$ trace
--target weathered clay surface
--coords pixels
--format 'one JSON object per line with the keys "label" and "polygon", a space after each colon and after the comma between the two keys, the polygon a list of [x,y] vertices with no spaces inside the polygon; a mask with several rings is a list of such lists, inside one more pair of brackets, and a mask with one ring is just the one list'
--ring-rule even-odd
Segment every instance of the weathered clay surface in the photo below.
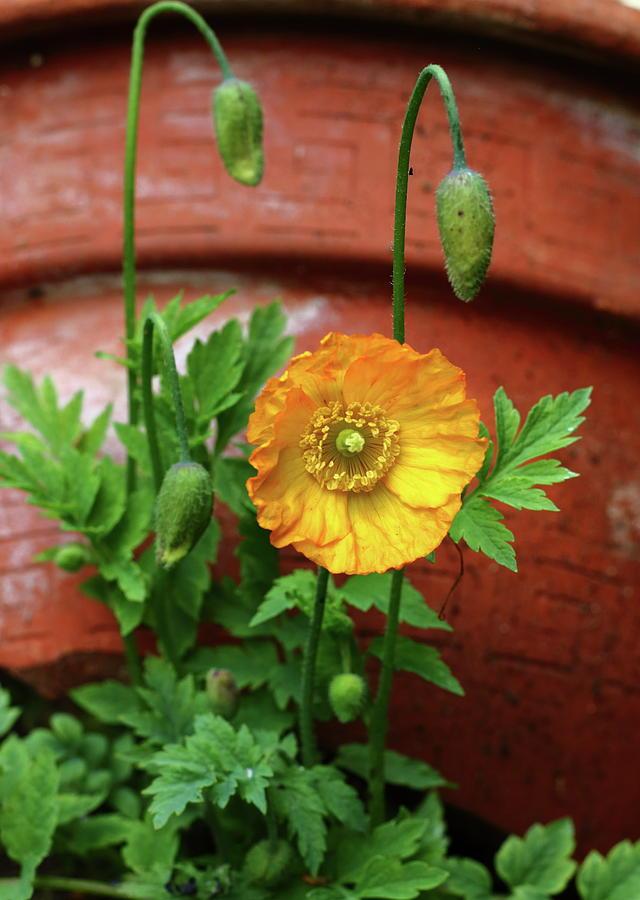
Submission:
{"label": "weathered clay surface", "polygon": [[[151,41],[146,62],[141,123],[138,224],[141,265],[228,265],[231,258],[245,265],[258,257],[368,263],[389,261],[395,158],[404,106],[420,66],[435,59],[446,66],[456,86],[471,166],[483,171],[494,192],[498,224],[492,282],[517,283],[618,313],[634,314],[640,293],[636,235],[640,232],[640,115],[636,104],[574,72],[525,56],[483,58],[479,78],[477,45],[450,44],[428,37],[416,44],[274,34],[256,42],[230,34],[225,43],[240,75],[256,83],[263,99],[266,119],[266,177],[257,191],[239,190],[223,171],[212,140],[209,93],[219,77],[212,59],[196,40]],[[85,272],[117,270],[121,247],[121,172],[128,59],[127,44],[45,51],[34,69],[22,55],[0,68],[0,116],[11,124],[0,146],[0,283],[30,283]],[[408,228],[408,265],[442,270],[433,210],[433,191],[450,166],[446,118],[437,97],[430,96],[420,121],[412,159],[414,170]]]}
{"label": "weathered clay surface", "polygon": [[[562,514],[523,513],[508,518],[519,539],[519,578],[467,553],[467,574],[450,611],[455,635],[435,638],[467,690],[467,702],[400,681],[394,708],[395,747],[423,755],[462,785],[456,801],[510,829],[568,812],[577,818],[584,847],[636,835],[640,797],[634,749],[640,737],[638,580],[640,512],[638,459],[637,358],[639,192],[638,109],[614,81],[605,87],[584,71],[526,53],[479,55],[477,41],[451,43],[427,33],[416,43],[273,32],[250,39],[228,31],[224,40],[241,76],[252,79],[263,95],[267,122],[267,175],[255,193],[234,186],[224,175],[212,142],[207,102],[216,77],[210,58],[195,40],[156,38],[149,46],[142,116],[138,216],[142,298],[151,289],[162,300],[184,285],[189,295],[238,286],[240,292],[211,322],[282,295],[300,350],[314,345],[327,329],[389,332],[389,265],[395,155],[403,107],[419,67],[434,58],[446,65],[457,88],[471,164],[485,173],[493,187],[498,218],[495,261],[486,290],[470,307],[454,300],[442,277],[433,210],[433,190],[449,167],[445,119],[434,96],[423,113],[414,152],[409,218],[408,337],[420,350],[436,345],[468,372],[469,386],[490,419],[490,395],[501,382],[522,409],[543,394],[594,383],[596,390],[584,440],[564,453],[568,465],[584,477],[552,490]],[[117,274],[120,249],[120,198],[127,46],[115,39],[100,46],[39,47],[40,58],[21,51],[4,57],[0,77],[0,178],[0,356],[56,379],[64,396],[84,386],[90,412],[123,397],[122,372],[92,356],[95,347],[118,353],[122,318]],[[120,647],[109,612],[78,593],[78,579],[32,563],[32,555],[55,540],[56,528],[12,492],[0,492],[0,663],[52,691],[76,677],[96,678],[96,661],[112,672]],[[455,558],[444,548],[437,568],[416,566],[415,581],[437,606],[454,578]],[[10,411],[2,405],[0,430],[16,427]],[[365,638],[381,624],[369,618],[361,624]],[[230,542],[221,565],[229,567]]]}
{"label": "weathered clay surface", "polygon": [[[640,54],[640,3],[636,0],[292,0],[201,0],[192,4],[211,16],[283,14],[302,16],[331,15],[415,23],[430,27],[436,26],[463,32],[468,31],[506,37],[512,41],[547,45],[552,48],[580,55],[615,53],[618,59],[635,58]],[[147,5],[143,0],[4,0],[0,9],[0,25],[7,36],[38,30],[62,29],[71,24],[86,24],[95,21],[129,21]]]}

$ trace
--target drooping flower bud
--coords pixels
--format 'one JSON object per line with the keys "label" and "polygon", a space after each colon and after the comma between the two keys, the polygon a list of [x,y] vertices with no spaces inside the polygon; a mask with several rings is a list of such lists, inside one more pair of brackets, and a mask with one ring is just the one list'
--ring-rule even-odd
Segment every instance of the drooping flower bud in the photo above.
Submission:
{"label": "drooping flower bud", "polygon": [[210,521],[213,497],[211,478],[205,468],[195,462],[180,462],[172,466],[166,473],[156,501],[155,520],[157,561],[162,566],[168,568],[176,564],[190,552],[205,531]]}
{"label": "drooping flower bud", "polygon": [[347,723],[357,718],[363,710],[367,695],[367,684],[361,676],[353,673],[344,673],[334,676],[329,685],[329,699],[332,710],[341,723]]}
{"label": "drooping flower bud", "polygon": [[206,677],[206,690],[211,711],[227,719],[231,719],[237,710],[239,691],[234,676],[228,669],[210,669]]}
{"label": "drooping flower bud", "polygon": [[490,263],[493,243],[495,220],[490,192],[487,184],[481,175],[467,168],[458,168],[451,171],[440,184],[436,192],[437,218],[441,241],[444,252],[447,275],[456,296],[466,302],[472,300],[481,287]]}
{"label": "drooping flower bud", "polygon": [[254,186],[261,181],[264,165],[262,140],[263,126],[262,110],[257,94],[249,84],[236,78],[228,78],[213,93],[213,113],[218,149],[228,174],[237,181],[245,185]]}
{"label": "drooping flower bud", "polygon": [[91,561],[91,554],[88,547],[79,543],[70,543],[58,548],[53,556],[53,560],[58,567],[68,572],[76,572]]}
{"label": "drooping flower bud", "polygon": [[295,858],[294,852],[289,844],[283,840],[277,840],[274,844],[268,840],[263,840],[252,847],[246,855],[244,865],[244,873],[250,883],[267,887],[275,887],[282,883],[288,876]]}

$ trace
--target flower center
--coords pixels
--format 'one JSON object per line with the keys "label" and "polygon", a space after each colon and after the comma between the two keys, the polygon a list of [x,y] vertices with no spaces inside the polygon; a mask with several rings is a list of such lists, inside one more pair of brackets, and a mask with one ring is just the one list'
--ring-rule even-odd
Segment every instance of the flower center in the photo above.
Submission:
{"label": "flower center", "polygon": [[312,416],[300,440],[305,468],[322,485],[330,490],[361,492],[371,491],[379,480],[389,471],[399,453],[398,438],[399,422],[386,417],[381,407],[366,403],[353,403],[346,406],[339,400],[327,406],[321,407]]}
{"label": "flower center", "polygon": [[336,437],[336,448],[344,457],[351,457],[361,452],[365,445],[365,440],[361,433],[354,429],[343,429]]}

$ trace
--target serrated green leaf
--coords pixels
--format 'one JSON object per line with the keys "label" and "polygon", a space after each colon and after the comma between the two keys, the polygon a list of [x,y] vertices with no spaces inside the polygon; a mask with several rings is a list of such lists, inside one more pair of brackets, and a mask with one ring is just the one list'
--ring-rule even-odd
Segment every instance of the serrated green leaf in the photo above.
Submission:
{"label": "serrated green leaf", "polygon": [[514,534],[502,523],[503,515],[486,500],[474,493],[463,505],[454,519],[450,531],[451,538],[458,544],[462,538],[472,550],[482,553],[513,572],[517,572],[515,552],[510,542],[514,541]]}
{"label": "serrated green leaf", "polygon": [[238,793],[246,802],[255,805],[263,814],[267,811],[265,791],[273,774],[273,770],[264,757],[264,752],[246,727],[242,726],[237,730],[223,718],[210,713],[197,716],[193,734],[185,738],[182,744],[170,744],[153,756],[145,765],[154,773],[159,773],[144,793],[152,796],[150,810],[155,828],[161,828],[172,815],[180,815],[189,804],[202,802],[204,789],[216,805],[224,808],[234,794]]}
{"label": "serrated green leaf", "polygon": [[221,457],[216,460],[214,474],[214,490],[215,496],[231,509],[237,516],[243,516],[253,511],[253,505],[249,499],[246,487],[246,480],[256,472],[245,458]]}
{"label": "serrated green leaf", "polygon": [[89,427],[83,431],[77,441],[77,447],[81,452],[94,457],[103,445],[110,424],[113,408],[111,403],[101,412],[99,413]]}
{"label": "serrated green leaf", "polygon": [[206,698],[203,693],[196,690],[193,678],[190,674],[179,680],[174,668],[167,660],[156,657],[147,657],[144,664],[143,685],[135,690],[139,701],[138,707],[134,708],[129,698],[128,707],[122,710],[119,721],[129,725],[137,735],[158,746],[175,743],[185,736],[192,733],[197,715],[206,709]]}
{"label": "serrated green leaf", "polygon": [[103,457],[95,470],[99,483],[91,509],[81,529],[83,533],[99,535],[109,532],[117,523],[125,512],[126,500],[125,470],[108,457]]}
{"label": "serrated green leaf", "polygon": [[296,608],[300,608],[305,600],[314,596],[317,577],[311,570],[299,569],[288,575],[278,578],[267,594],[265,599],[249,623],[251,627],[255,627],[268,621],[280,615],[284,612]]}
{"label": "serrated green leaf", "polygon": [[2,774],[0,785],[0,841],[7,855],[21,866],[21,878],[27,882],[31,880],[39,864],[49,854],[58,818],[58,804],[57,795],[59,778],[53,753],[42,750],[36,754],[31,755],[24,742],[12,736],[3,744],[0,756],[0,770]]}
{"label": "serrated green leaf", "polygon": [[[414,759],[388,749],[385,753],[385,776],[388,783],[411,788],[417,790],[427,790],[433,788],[454,786],[433,768],[421,760]],[[369,757],[368,745],[363,744],[347,744],[341,746],[336,758],[336,765],[366,779],[368,775]]]}
{"label": "serrated green leaf", "polygon": [[[392,574],[386,573],[349,577],[337,592],[351,605],[362,611],[367,611],[373,607],[388,615]],[[451,631],[451,626],[428,606],[420,592],[405,578],[403,582],[400,616],[400,621],[418,628]]]}
{"label": "serrated green leaf", "polygon": [[491,874],[485,866],[474,860],[466,858],[449,857],[441,864],[449,873],[449,877],[446,882],[446,893],[461,897],[465,900],[491,900],[493,895]]}
{"label": "serrated green leaf", "polygon": [[545,826],[538,824],[531,826],[522,839],[513,835],[504,842],[495,858],[496,870],[501,878],[513,889],[521,885],[533,887],[552,894],[559,893],[568,883],[576,867],[575,862],[570,859],[575,847],[574,830],[570,819],[562,819]]}
{"label": "serrated green leaf", "polygon": [[206,295],[182,305],[182,294],[178,295],[162,310],[161,315],[167,326],[172,343],[173,343],[201,322],[220,306],[224,301],[234,294],[235,290],[228,290],[218,295]]}
{"label": "serrated green leaf", "polygon": [[161,884],[168,882],[172,872],[179,845],[179,840],[175,828],[166,826],[160,829],[154,828],[150,821],[129,822],[126,831],[125,843],[122,852],[123,859],[128,868],[140,876],[155,879]]}
{"label": "serrated green leaf", "polygon": [[363,804],[356,790],[346,782],[343,774],[335,768],[328,766],[316,765],[310,770],[315,777],[315,784],[326,810],[333,818],[357,832],[366,830],[367,820]]}
{"label": "serrated green leaf", "polygon": [[291,767],[278,780],[277,785],[271,793],[274,808],[278,817],[285,821],[291,838],[296,841],[300,854],[312,874],[317,874],[326,852],[327,827],[324,820],[327,812],[324,802],[319,792],[314,774],[308,770],[300,767]]}
{"label": "serrated green leaf", "polygon": [[582,900],[636,900],[640,895],[640,842],[633,844],[628,841],[623,841],[612,848],[606,858],[596,851],[590,852],[579,868],[576,880],[578,891]]}
{"label": "serrated green leaf", "polygon": [[120,724],[122,714],[136,712],[140,708],[140,703],[133,688],[118,681],[107,680],[102,682],[84,685],[71,690],[70,696],[80,707],[91,714],[99,721],[106,724]]}
{"label": "serrated green leaf", "polygon": [[228,669],[233,673],[237,686],[242,689],[248,687],[255,689],[267,683],[273,670],[280,665],[275,645],[268,641],[250,641],[241,646],[235,645],[224,645],[213,648],[202,648],[201,660],[206,664],[206,668],[217,668]]}
{"label": "serrated green leaf", "polygon": [[375,828],[370,834],[362,835],[348,833],[342,834],[336,848],[336,872],[339,882],[347,884],[353,884],[359,881],[368,865],[372,860],[384,857],[392,861],[398,861],[410,858],[417,852],[427,827],[427,823],[424,819],[411,817],[403,820],[394,819]]}
{"label": "serrated green leaf", "polygon": [[65,843],[74,854],[82,855],[95,850],[117,845],[122,843],[127,839],[131,826],[131,821],[123,816],[111,813],[96,815],[74,822],[65,836]]}
{"label": "serrated green leaf", "polygon": [[283,365],[290,355],[293,342],[291,338],[283,336],[286,322],[280,303],[276,302],[263,307],[258,307],[253,311],[249,325],[249,330],[244,349],[244,368],[236,389],[244,395],[235,406],[221,414],[218,418],[219,429],[216,445],[216,452],[219,456],[232,437],[244,429],[253,406],[254,397],[269,377]]}
{"label": "serrated green leaf", "polygon": [[[436,649],[402,636],[398,636],[396,644],[395,659],[395,668],[413,673],[443,689],[460,696],[464,696],[464,690]],[[381,636],[373,640],[369,646],[368,652],[382,660],[384,640]]]}
{"label": "serrated green leaf", "polygon": [[356,896],[363,899],[370,898],[374,900],[410,900],[419,896],[421,892],[435,888],[447,878],[447,872],[420,861],[402,862],[384,857],[376,857],[369,862],[355,886]]}
{"label": "serrated green leaf", "polygon": [[[197,412],[199,420],[207,423],[224,408],[222,402],[237,386],[242,374],[244,366],[243,350],[244,344],[240,325],[237,320],[232,319],[219,331],[213,332],[205,343],[199,340],[195,342],[187,359],[187,368],[197,402]],[[236,394],[236,400],[242,395]]]}

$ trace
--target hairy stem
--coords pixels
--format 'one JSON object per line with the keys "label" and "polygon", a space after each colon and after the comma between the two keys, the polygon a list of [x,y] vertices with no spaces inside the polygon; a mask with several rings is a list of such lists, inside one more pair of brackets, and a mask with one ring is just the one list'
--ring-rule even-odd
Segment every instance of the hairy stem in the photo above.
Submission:
{"label": "hairy stem", "polygon": [[[405,339],[405,245],[407,202],[412,141],[417,117],[429,83],[433,77],[437,81],[447,112],[453,151],[453,168],[464,167],[466,163],[463,141],[456,101],[448,76],[440,66],[431,63],[419,73],[405,113],[399,147],[396,186],[393,243],[392,296],[393,338],[402,344]],[[390,601],[384,637],[382,663],[377,694],[372,709],[369,732],[369,784],[370,820],[372,828],[385,819],[385,773],[384,756],[386,736],[388,728],[388,712],[391,693],[395,660],[395,653],[404,574],[400,570],[393,573],[390,591]]]}
{"label": "hairy stem", "polygon": [[404,574],[402,570],[398,570],[393,573],[388,613],[384,638],[382,664],[377,693],[372,709],[370,725],[369,767],[370,826],[375,827],[385,819],[385,769],[384,760],[385,744],[388,727],[388,712],[395,662],[395,652]]}
{"label": "hairy stem", "polygon": [[450,81],[444,70],[439,65],[431,64],[420,72],[407,107],[403,124],[399,149],[396,184],[393,244],[393,337],[403,344],[405,337],[405,244],[406,218],[411,146],[418,113],[430,81],[435,78],[440,89],[448,116],[450,134],[453,147],[453,168],[464,167],[466,163],[463,141],[456,101]]}
{"label": "hairy stem", "polygon": [[[128,361],[132,363],[132,342],[135,336],[136,320],[135,300],[136,296],[135,205],[136,169],[139,116],[145,36],[150,22],[158,15],[164,13],[177,13],[188,19],[204,37],[213,52],[225,78],[232,77],[230,65],[214,32],[199,13],[186,4],[175,0],[162,0],[148,8],[141,14],[134,32],[130,73],[127,118],[124,174],[123,269],[126,349]],[[129,364],[127,389],[128,395],[129,423],[136,424],[138,420],[137,383],[135,367]],[[135,461],[129,456],[127,462],[127,482],[129,494],[135,489],[136,479]]]}
{"label": "hairy stem", "polygon": [[142,363],[141,367],[142,383],[143,412],[156,492],[160,490],[164,474],[164,468],[157,433],[152,386],[154,331],[159,338],[161,349],[162,373],[169,383],[174,409],[177,435],[180,448],[180,458],[182,462],[190,462],[190,455],[188,434],[179,377],[176,366],[171,340],[163,319],[156,313],[150,313],[145,319],[143,331]]}
{"label": "hairy stem", "polygon": [[122,636],[124,650],[127,667],[132,684],[139,685],[142,680],[142,663],[140,654],[136,642],[134,633],[130,633]]}
{"label": "hairy stem", "polygon": [[316,746],[313,722],[313,702],[315,682],[316,661],[324,614],[329,573],[325,568],[319,567],[317,575],[316,590],[312,618],[310,623],[303,661],[302,684],[302,693],[300,711],[300,729],[302,756],[303,764],[307,767],[313,766],[316,759]]}

